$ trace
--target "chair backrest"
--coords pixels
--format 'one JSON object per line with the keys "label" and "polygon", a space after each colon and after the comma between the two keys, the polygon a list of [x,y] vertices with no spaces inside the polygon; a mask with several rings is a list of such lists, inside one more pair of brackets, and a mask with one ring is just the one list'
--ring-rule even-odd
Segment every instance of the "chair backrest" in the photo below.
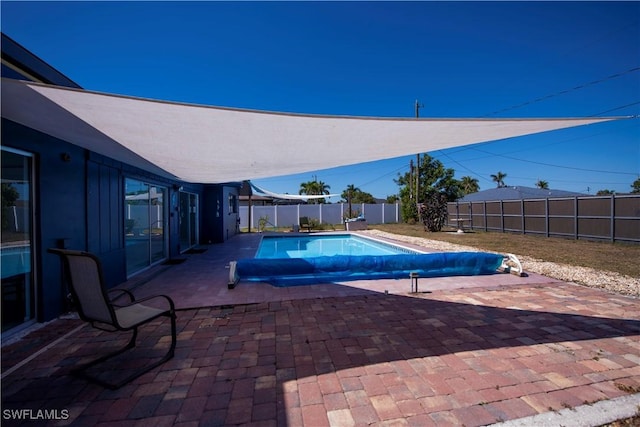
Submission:
{"label": "chair backrest", "polygon": [[79,315],[84,320],[91,322],[98,322],[112,325],[116,325],[115,314],[109,302],[103,284],[103,274],[100,260],[93,254],[81,251],[77,251],[58,249],[49,249],[49,252],[58,254],[62,257],[66,266],[70,286],[72,295],[77,305]]}

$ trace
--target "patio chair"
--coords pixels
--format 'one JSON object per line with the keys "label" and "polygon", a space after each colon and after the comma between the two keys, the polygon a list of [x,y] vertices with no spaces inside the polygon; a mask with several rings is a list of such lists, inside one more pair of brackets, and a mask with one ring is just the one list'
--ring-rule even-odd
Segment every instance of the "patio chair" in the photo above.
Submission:
{"label": "patio chair", "polygon": [[308,232],[311,232],[312,225],[311,222],[308,217],[304,216],[299,218],[300,226],[300,227],[305,228],[306,228]]}
{"label": "patio chair", "polygon": [[[104,278],[102,266],[98,257],[88,252],[58,249],[48,249],[50,253],[60,255],[63,259],[70,288],[71,295],[81,319],[88,322],[95,328],[109,332],[128,331],[133,331],[131,338],[126,346],[118,350],[72,370],[72,374],[111,389],[119,388],[136,378],[171,359],[174,355],[176,343],[176,316],[174,303],[168,296],[160,295],[148,297],[137,300],[131,292],[122,289],[106,290],[104,284]],[[115,383],[105,381],[94,375],[89,374],[87,370],[104,362],[135,347],[139,327],[162,316],[169,317],[171,324],[171,343],[168,351],[161,359],[139,368],[125,378]],[[157,305],[167,307],[160,308],[150,305],[142,304],[155,299],[161,301]],[[123,296],[128,297],[128,301],[123,304],[113,302]]]}

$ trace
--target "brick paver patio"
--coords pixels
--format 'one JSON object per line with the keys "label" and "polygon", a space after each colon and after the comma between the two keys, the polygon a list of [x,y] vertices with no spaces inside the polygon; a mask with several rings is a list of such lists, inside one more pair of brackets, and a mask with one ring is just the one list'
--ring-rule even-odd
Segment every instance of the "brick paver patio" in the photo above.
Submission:
{"label": "brick paver patio", "polygon": [[[533,275],[527,279],[503,274],[478,278],[451,278],[420,282],[428,292],[409,294],[409,281],[380,281],[366,290],[361,283],[276,289],[266,285],[241,283],[236,289],[227,290],[225,259],[247,251],[255,236],[212,247],[204,254],[191,256],[184,264],[159,268],[144,284],[129,282],[141,294],[168,291],[178,304],[178,344],[175,358],[115,392],[67,375],[72,367],[127,340],[92,329],[73,319],[56,320],[31,336],[3,348],[2,406],[4,426],[21,424],[4,416],[9,409],[58,411],[61,420],[47,422],[51,425],[157,426],[240,425],[264,426],[437,425],[480,426],[613,398],[640,391],[640,307],[638,300]],[[167,343],[168,324],[161,320],[141,332],[141,347],[107,367],[105,375],[115,376],[160,353]],[[38,354],[21,367],[10,371],[26,354]],[[45,348],[47,331],[54,343]],[[200,304],[192,304],[200,296]]]}

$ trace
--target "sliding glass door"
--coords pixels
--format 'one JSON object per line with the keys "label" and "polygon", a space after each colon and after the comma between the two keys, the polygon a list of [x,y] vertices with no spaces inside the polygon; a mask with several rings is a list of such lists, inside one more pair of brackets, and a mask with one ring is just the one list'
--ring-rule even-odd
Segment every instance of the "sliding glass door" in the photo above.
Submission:
{"label": "sliding glass door", "polygon": [[198,196],[195,194],[184,192],[180,192],[180,201],[179,210],[180,247],[182,252],[183,252],[196,245],[198,240],[198,229],[197,225],[198,221]]}
{"label": "sliding glass door", "polygon": [[127,269],[128,276],[166,258],[167,252],[165,202],[167,194],[166,188],[127,178],[125,182],[125,234]]}
{"label": "sliding glass door", "polygon": [[34,319],[35,313],[35,303],[33,259],[34,250],[33,243],[33,196],[32,155],[21,151],[2,148],[1,155],[1,194],[2,206],[1,219],[2,223],[1,227],[0,264],[1,268],[2,332],[21,325]]}

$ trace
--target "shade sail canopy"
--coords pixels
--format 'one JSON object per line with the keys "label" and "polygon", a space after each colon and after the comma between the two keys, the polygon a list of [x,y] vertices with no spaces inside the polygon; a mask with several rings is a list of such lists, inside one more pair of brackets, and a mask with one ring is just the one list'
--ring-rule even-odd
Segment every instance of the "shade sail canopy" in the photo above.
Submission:
{"label": "shade sail canopy", "polygon": [[289,200],[300,200],[307,201],[311,199],[320,199],[334,197],[339,196],[339,194],[312,195],[298,195],[275,193],[261,188],[250,182],[249,184],[254,192],[259,195],[270,197],[274,199]]}
{"label": "shade sail canopy", "polygon": [[112,95],[2,78],[2,117],[82,147],[157,174],[189,182],[206,183],[220,183],[285,175],[390,158],[606,121],[614,118],[527,119],[412,119],[318,116],[264,112],[166,102]]}

